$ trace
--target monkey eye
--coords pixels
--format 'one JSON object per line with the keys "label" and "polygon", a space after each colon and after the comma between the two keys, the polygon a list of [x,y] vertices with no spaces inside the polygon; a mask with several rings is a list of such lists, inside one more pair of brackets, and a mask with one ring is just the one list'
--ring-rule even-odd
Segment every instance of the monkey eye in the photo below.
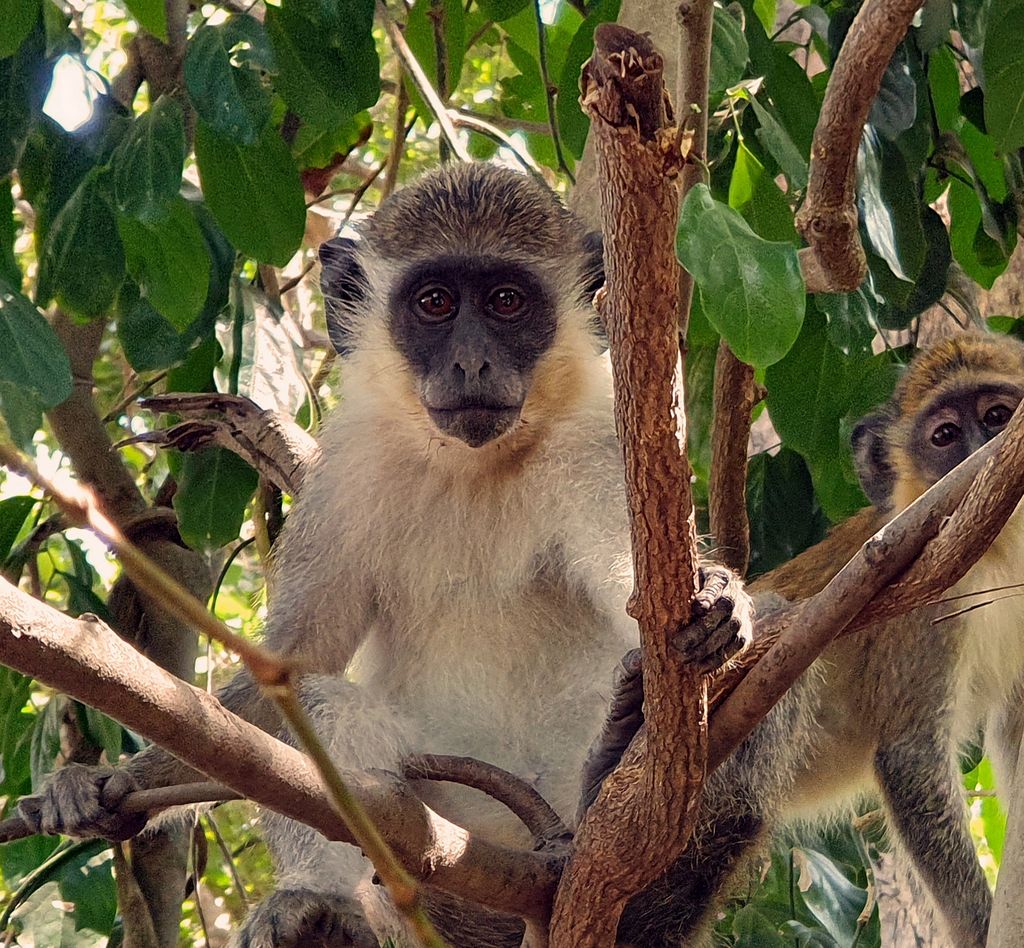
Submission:
{"label": "monkey eye", "polygon": [[416,305],[421,317],[424,321],[437,323],[446,321],[452,318],[457,310],[457,306],[453,295],[443,287],[432,287],[422,292],[416,300]]}
{"label": "monkey eye", "polygon": [[517,290],[511,287],[501,287],[493,292],[489,298],[487,305],[498,317],[509,318],[513,317],[521,311],[525,302],[522,294]]}
{"label": "monkey eye", "polygon": [[1003,404],[996,404],[987,409],[982,420],[986,428],[993,429],[1002,428],[1007,424],[1013,413],[1013,409]]}
{"label": "monkey eye", "polygon": [[931,440],[932,444],[938,447],[945,447],[951,444],[959,438],[961,434],[961,430],[959,426],[951,422],[946,422],[935,429],[931,436]]}

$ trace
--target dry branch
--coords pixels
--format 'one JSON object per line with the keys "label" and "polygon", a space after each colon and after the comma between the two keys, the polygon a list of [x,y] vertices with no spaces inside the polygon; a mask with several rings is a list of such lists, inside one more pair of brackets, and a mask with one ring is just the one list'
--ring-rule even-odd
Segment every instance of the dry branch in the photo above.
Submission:
{"label": "dry branch", "polygon": [[185,451],[195,451],[214,445],[232,450],[283,491],[293,495],[297,494],[308,471],[320,458],[320,450],[315,438],[286,416],[261,408],[248,398],[221,393],[171,394],[147,398],[141,402],[143,408],[186,416],[214,416],[191,418],[168,429],[145,433],[125,440],[121,444],[150,443]]}
{"label": "dry branch", "polygon": [[559,886],[549,935],[552,948],[613,945],[621,913],[629,898],[659,876],[681,852],[691,831],[704,772],[706,709],[703,679],[670,646],[671,635],[688,621],[695,583],[696,548],[685,436],[678,330],[679,268],[673,251],[682,154],[663,83],[663,60],[646,36],[606,23],[595,31],[595,53],[582,72],[582,103],[592,120],[599,164],[607,285],[601,305],[609,336],[615,388],[616,425],[624,456],[635,582],[627,610],[638,621],[643,655],[646,728],[605,783],[577,832],[573,852]]}
{"label": "dry branch", "polygon": [[748,567],[750,547],[750,535],[746,504],[747,452],[753,408],[756,399],[753,368],[738,360],[723,339],[719,344],[714,375],[711,475],[708,487],[710,530],[715,543],[715,558],[741,575],[745,575]]}
{"label": "dry branch", "polygon": [[[874,535],[822,591],[799,604],[771,614],[757,623],[756,648],[716,681],[715,692],[723,698],[711,722],[709,764],[712,769],[724,760],[836,636],[924,605],[962,577],[986,551],[1024,496],[1024,412],[1017,411],[1003,433],[963,462]],[[729,694],[728,682],[742,678]]]}
{"label": "dry branch", "polygon": [[[317,829],[329,839],[352,842],[352,838],[332,804],[319,776],[303,754],[227,711],[215,697],[159,669],[98,621],[71,619],[0,579],[0,661],[121,721],[236,793]],[[399,779],[379,773],[361,776],[357,795],[411,874],[433,885],[498,910],[529,918],[546,919],[561,860],[542,853],[522,852],[488,844],[430,811]]]}
{"label": "dry branch", "polygon": [[813,139],[807,197],[796,218],[797,229],[810,245],[800,251],[800,262],[808,292],[852,291],[858,288],[867,272],[864,252],[859,239],[855,194],[855,163],[862,132],[885,71],[895,51],[903,39],[922,0],[865,0],[852,24],[833,67]]}

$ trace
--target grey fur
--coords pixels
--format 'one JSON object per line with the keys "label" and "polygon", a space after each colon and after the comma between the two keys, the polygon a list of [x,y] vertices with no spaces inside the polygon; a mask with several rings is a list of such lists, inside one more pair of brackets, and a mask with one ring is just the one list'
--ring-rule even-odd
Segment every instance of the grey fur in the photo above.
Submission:
{"label": "grey fur", "polygon": [[[369,769],[398,770],[404,753],[420,751],[480,757],[530,780],[567,822],[574,816],[584,753],[601,726],[609,695],[609,670],[637,640],[636,624],[624,612],[633,582],[620,450],[614,433],[610,376],[584,290],[594,285],[593,247],[584,245],[582,228],[545,187],[506,170],[473,166],[439,171],[389,200],[365,226],[356,247],[338,247],[327,280],[328,289],[351,251],[361,276],[331,303],[336,339],[349,351],[342,376],[341,407],[321,434],[322,455],[289,516],[277,557],[266,643],[320,672],[303,681],[303,698],[332,754],[355,782]],[[531,386],[514,429],[476,449],[441,433],[426,416],[412,375],[388,333],[389,292],[406,267],[450,253],[495,256],[529,267],[551,296],[558,317],[554,337],[530,371]],[[238,945],[292,944],[332,926],[331,905],[338,906],[333,932],[348,934],[351,899],[359,901],[377,937],[410,943],[360,852],[271,814],[264,822],[278,871],[279,893],[244,926]],[[524,827],[493,799],[457,785],[424,782],[416,791],[438,813],[496,842],[530,847]],[[711,595],[698,629],[678,629],[686,654],[699,664],[731,653],[750,639],[752,610],[748,596],[733,583],[723,583],[731,609],[720,609]],[[440,923],[456,945],[478,948],[516,943],[519,922],[495,918],[453,897],[432,895]],[[94,805],[80,808],[59,773],[39,800],[42,812],[59,815],[67,831],[89,836],[101,825]],[[159,750],[148,750],[130,763],[128,773],[140,787],[190,778],[190,771]],[[272,731],[280,725],[245,677],[225,690],[224,703]]]}

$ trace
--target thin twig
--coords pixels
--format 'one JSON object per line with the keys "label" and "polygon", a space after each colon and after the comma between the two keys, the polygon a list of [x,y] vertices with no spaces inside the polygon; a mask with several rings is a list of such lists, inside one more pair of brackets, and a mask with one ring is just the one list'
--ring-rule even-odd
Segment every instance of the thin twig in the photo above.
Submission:
{"label": "thin twig", "polygon": [[437,121],[442,133],[458,160],[468,163],[472,160],[449,117],[446,104],[441,100],[409,46],[401,30],[390,14],[383,0],[378,0],[377,5],[378,14],[384,26],[390,42],[421,96],[427,104]]}
{"label": "thin twig", "polygon": [[556,109],[556,97],[559,88],[551,81],[548,70],[547,45],[547,38],[540,7],[540,0],[534,0],[533,7],[537,30],[539,65],[546,98],[547,114],[550,133],[552,139],[559,168],[569,179],[571,183],[575,185],[575,178],[565,159],[558,129]]}
{"label": "thin twig", "polygon": [[444,943],[431,924],[419,900],[419,887],[381,836],[357,798],[350,791],[314,730],[313,725],[298,700],[294,685],[297,669],[292,661],[283,658],[231,631],[180,585],[132,544],[100,509],[92,490],[73,483],[61,485],[42,474],[34,462],[0,439],[0,461],[45,490],[70,521],[89,528],[117,554],[125,572],[137,587],[180,615],[196,629],[239,654],[256,681],[276,703],[316,767],[340,815],[389,890],[398,910],[407,920],[424,946],[440,946]]}

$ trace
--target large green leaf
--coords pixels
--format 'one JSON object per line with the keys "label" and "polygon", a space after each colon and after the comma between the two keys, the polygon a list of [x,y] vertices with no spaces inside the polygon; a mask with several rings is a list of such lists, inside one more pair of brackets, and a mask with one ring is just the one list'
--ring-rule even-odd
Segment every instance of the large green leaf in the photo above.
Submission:
{"label": "large green leaf", "polygon": [[[0,59],[0,177],[5,177],[17,165],[33,118],[41,107],[50,83],[52,64],[45,60],[45,36],[42,28],[38,28],[19,44],[15,54]],[[20,0],[13,0],[16,7]]]}
{"label": "large green leaf", "polygon": [[112,201],[110,173],[98,168],[89,172],[55,218],[48,234],[41,258],[37,291],[41,304],[54,297],[63,305],[82,316],[95,317],[107,312],[112,305],[125,274],[124,254]]}
{"label": "large green leaf", "polygon": [[117,334],[126,358],[134,369],[139,372],[165,368],[183,361],[187,353],[187,347],[182,336],[169,321],[154,308],[149,301],[139,296],[137,288],[129,284],[122,291],[118,304]]}
{"label": "large green leaf", "polygon": [[257,485],[258,475],[248,464],[232,452],[219,448],[209,448],[198,452],[186,454],[182,460],[178,487],[173,500],[182,538],[193,548],[199,550],[215,549],[237,538],[244,518],[245,508]]}
{"label": "large green leaf", "polygon": [[206,298],[210,271],[210,259],[205,241],[188,202],[184,198],[177,197],[168,204],[169,212],[166,219],[151,223],[124,216],[119,218],[118,224],[124,246],[127,269],[139,286],[143,296],[178,330],[184,330],[198,315]]}
{"label": "large green leaf", "polygon": [[[274,86],[295,113],[305,121],[322,129],[333,129],[346,123],[358,112],[373,105],[379,96],[380,68],[372,33],[368,27],[363,33],[353,28],[341,34],[333,34],[323,19],[304,16],[298,5],[287,0],[280,8],[266,7],[266,29],[273,46],[278,69]],[[461,69],[461,52],[455,47],[450,51]],[[460,25],[462,8],[456,4]]]}
{"label": "large green leaf", "polygon": [[745,72],[749,59],[749,49],[740,21],[721,6],[714,6],[709,88],[713,98],[715,94],[720,95],[740,80]]}
{"label": "large green leaf", "polygon": [[22,495],[8,498],[0,502],[0,562],[6,561],[10,554],[16,540],[38,500],[30,495]]}
{"label": "large green leaf", "polygon": [[[438,4],[435,0],[416,0],[408,13],[404,34],[414,56],[434,86],[438,88],[437,49],[435,10],[440,11],[441,37],[447,56],[446,85],[449,91],[457,87],[462,70],[466,51],[465,16],[461,0],[444,0]],[[430,111],[413,82],[406,75],[406,87],[410,94],[410,101],[420,115],[428,116]]]}
{"label": "large green leaf", "polygon": [[806,187],[808,180],[808,164],[783,125],[776,117],[771,110],[762,105],[753,95],[749,99],[758,120],[757,138],[765,149],[770,153],[795,188],[802,189]]}
{"label": "large green leaf", "polygon": [[168,203],[179,193],[186,148],[182,111],[176,99],[164,95],[147,111],[135,119],[129,131],[113,154],[115,199],[121,211],[141,220],[154,220],[166,214]]}
{"label": "large green leaf", "polygon": [[760,454],[750,460],[746,492],[751,546],[749,576],[754,577],[786,562],[824,537],[828,524],[817,501],[809,472],[802,456],[784,447],[777,455]]}
{"label": "large green leaf", "polygon": [[227,237],[241,253],[278,266],[284,266],[300,245],[305,225],[304,195],[298,170],[287,146],[275,129],[269,127],[255,145],[240,145],[219,135],[201,120],[196,128],[195,149],[201,183],[207,203]]}
{"label": "large green leaf", "polygon": [[507,20],[531,4],[532,0],[477,0],[477,5],[488,19],[497,22]]}
{"label": "large green leaf", "polygon": [[767,241],[757,236],[737,212],[714,199],[705,185],[699,184],[690,191],[683,206],[677,232],[677,255],[698,284],[705,313],[712,324],[727,341],[739,359],[757,367],[769,366],[784,357],[798,336],[804,315],[805,293],[795,248],[792,244]]}
{"label": "large green leaf", "polygon": [[0,58],[12,56],[18,49],[23,41],[29,34],[39,18],[41,4],[39,0],[0,0],[0,23],[4,24],[0,32]]}
{"label": "large green leaf", "polygon": [[807,459],[830,459],[838,453],[840,442],[839,421],[847,413],[849,404],[849,363],[827,339],[825,320],[814,307],[810,307],[800,335],[784,359],[767,369],[765,380],[768,391],[768,409],[774,426],[786,446],[798,451]]}
{"label": "large green leaf", "polygon": [[70,397],[72,385],[71,371],[67,355],[51,326],[31,302],[16,289],[0,277],[0,379],[31,389],[48,408]]}
{"label": "large green leaf", "polygon": [[124,4],[143,28],[148,32],[164,42],[168,39],[167,27],[166,6],[164,0],[124,0]]}
{"label": "large green leaf", "polygon": [[870,128],[866,128],[858,151],[858,201],[861,221],[870,246],[883,259],[897,278],[913,284],[920,274],[927,252],[927,245],[922,225],[922,209],[903,157],[895,146],[883,140]]}
{"label": "large green leaf", "polygon": [[770,241],[787,241],[800,244],[794,223],[794,214],[781,190],[757,158],[741,141],[737,148],[737,152],[729,185],[729,206],[740,212],[758,236]]}
{"label": "large green leaf", "polygon": [[1003,150],[1010,151],[1024,146],[1024,20],[1024,0],[992,0],[985,40],[983,56],[985,84],[984,109],[986,128]]}
{"label": "large green leaf", "polygon": [[[261,52],[268,44],[263,26],[247,15],[238,15],[218,26],[205,25],[198,29],[189,42],[184,64],[184,80],[191,100],[200,118],[208,125],[233,143],[251,145],[258,140],[270,117],[270,97],[261,80],[260,71],[266,64],[266,56]],[[236,47],[244,51],[236,55]]]}

